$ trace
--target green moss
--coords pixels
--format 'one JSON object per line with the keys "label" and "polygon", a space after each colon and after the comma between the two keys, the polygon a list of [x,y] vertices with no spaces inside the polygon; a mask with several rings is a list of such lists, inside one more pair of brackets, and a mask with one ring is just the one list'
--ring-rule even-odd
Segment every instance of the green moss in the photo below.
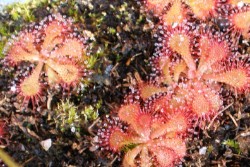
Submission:
{"label": "green moss", "polygon": [[64,101],[61,101],[58,105],[57,109],[55,111],[54,120],[56,124],[56,127],[59,131],[64,132],[70,131],[74,133],[75,132],[80,132],[82,125],[88,122],[88,121],[92,121],[98,118],[99,114],[98,113],[98,109],[102,106],[102,102],[101,100],[96,103],[95,105],[91,105],[87,106],[82,110],[79,110],[77,106],[73,105],[75,104],[68,99]]}
{"label": "green moss", "polygon": [[114,35],[115,35],[116,31],[116,29],[112,27],[108,27],[107,32],[108,33]]}
{"label": "green moss", "polygon": [[0,42],[0,58],[3,58],[4,56],[3,52],[2,52],[4,48],[5,44],[5,42],[1,41]]}
{"label": "green moss", "polygon": [[9,35],[9,31],[8,31],[7,27],[6,27],[2,24],[0,24],[0,34],[3,36],[8,36]]}
{"label": "green moss", "polygon": [[0,23],[0,58],[3,58],[4,56],[3,51],[5,44],[6,43],[8,38],[10,35],[10,33],[8,27],[2,23]]}
{"label": "green moss", "polygon": [[87,60],[87,66],[89,69],[93,69],[95,64],[96,64],[97,61],[99,56],[98,54],[93,54],[95,55],[91,55]]}
{"label": "green moss", "polygon": [[85,108],[82,112],[83,116],[84,114],[85,122],[92,121],[98,118],[99,114],[98,115],[98,110],[102,105],[102,101],[100,100],[99,99],[98,103],[94,104],[96,105],[92,105],[85,107]]}
{"label": "green moss", "polygon": [[33,13],[35,9],[44,4],[48,1],[46,0],[30,0],[23,3],[18,3],[20,2],[13,3],[9,5],[8,5],[3,9],[10,14],[12,20],[16,21],[21,20],[25,21],[26,22],[31,22],[35,21],[35,17]]}
{"label": "green moss", "polygon": [[232,148],[236,151],[237,151],[238,155],[240,152],[239,143],[237,141],[230,139],[226,140],[225,140],[222,144]]}
{"label": "green moss", "polygon": [[80,127],[81,121],[81,113],[75,105],[67,99],[66,101],[61,101],[61,103],[59,103],[57,109],[55,110],[56,116],[55,114],[54,120],[56,124],[56,127],[62,132],[64,132],[70,129],[71,129],[72,133],[73,132]]}
{"label": "green moss", "polygon": [[208,154],[212,153],[212,152],[214,149],[215,148],[211,145],[209,145],[207,149]]}

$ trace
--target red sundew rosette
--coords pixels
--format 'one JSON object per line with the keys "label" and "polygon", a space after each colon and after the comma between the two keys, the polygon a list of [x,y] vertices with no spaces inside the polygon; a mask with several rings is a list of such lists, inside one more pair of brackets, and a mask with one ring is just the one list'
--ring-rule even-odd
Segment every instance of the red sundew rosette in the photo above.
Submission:
{"label": "red sundew rosette", "polygon": [[[172,97],[169,101],[164,103],[171,107],[170,109],[186,108],[192,111],[194,118],[202,118],[208,121],[210,117],[219,110],[222,104],[222,101],[219,94],[220,92],[220,85],[216,82],[223,82],[238,88],[247,86],[249,82],[248,67],[243,70],[239,70],[243,68],[234,69],[229,72],[225,73],[225,79],[215,78],[216,74],[223,71],[227,65],[222,63],[229,58],[233,58],[231,48],[230,39],[223,38],[223,34],[208,31],[208,32],[200,34],[195,43],[196,47],[196,51],[193,51],[190,46],[193,39],[191,35],[187,35],[184,31],[171,30],[166,36],[166,41],[163,50],[166,49],[165,53],[154,59],[155,67],[160,73],[161,82],[173,85],[173,92]],[[241,82],[236,85],[236,82],[230,81],[229,75],[231,75]],[[174,53],[180,55],[173,58]],[[162,99],[166,97],[161,97],[156,104]],[[238,76],[234,75],[237,70]],[[164,99],[168,100],[168,98]]]}
{"label": "red sundew rosette", "polygon": [[[235,58],[235,57],[230,49],[231,45],[229,39],[220,38],[221,34],[212,34],[218,36],[213,37],[209,34],[202,34],[200,38],[199,45],[200,50],[199,55],[199,60],[198,64],[197,69],[192,77],[188,77],[193,83],[192,84],[196,83],[196,85],[191,87],[195,88],[193,93],[192,108],[193,112],[197,114],[199,110],[209,111],[209,107],[210,108],[217,111],[220,107],[220,103],[215,103],[221,101],[219,97],[219,90],[214,88],[210,83],[216,84],[219,86],[218,82],[228,85],[234,89],[241,93],[245,90],[249,88],[249,58],[243,63]],[[224,63],[228,59],[230,60],[227,62],[233,61],[235,65],[230,65],[233,63]],[[194,93],[196,92],[201,92],[201,94]],[[204,106],[200,107],[202,102]],[[203,115],[208,115],[206,114],[200,114]]]}
{"label": "red sundew rosette", "polygon": [[229,49],[229,45],[226,40],[223,40],[219,38],[211,37],[209,33],[207,34],[201,34],[199,41],[199,52],[198,54],[199,58],[198,65],[196,69],[192,75],[186,75],[189,80],[186,84],[185,82],[183,87],[179,89],[176,94],[178,94],[179,90],[183,97],[184,96],[187,103],[190,107],[194,115],[199,118],[203,118],[203,120],[209,120],[211,116],[218,111],[221,107],[222,101],[219,95],[220,90],[219,89],[219,85],[210,84],[209,81],[204,75],[208,73],[213,73],[221,68],[218,64],[226,59],[232,54]]}
{"label": "red sundew rosette", "polygon": [[[128,104],[124,105],[119,109],[118,114],[120,120],[128,124],[128,128],[125,133],[121,128],[116,128],[119,126],[111,126],[107,125],[109,130],[100,130],[99,134],[102,134],[100,139],[109,150],[117,151],[121,151],[124,146],[131,144],[135,145],[135,147],[128,151],[125,155],[123,162],[123,166],[135,166],[138,159],[140,160],[139,165],[142,166],[149,166],[154,164],[158,164],[158,166],[170,166],[172,165],[186,154],[186,149],[185,142],[176,134],[186,133],[188,125],[186,117],[180,113],[172,116],[169,120],[165,121],[156,118],[149,112],[142,111],[139,104]],[[163,161],[163,153],[165,157],[169,157],[168,161]]]}
{"label": "red sundew rosette", "polygon": [[46,70],[49,85],[52,86],[55,84],[61,84],[63,87],[68,88],[75,85],[79,83],[80,79],[83,75],[83,71],[85,67],[82,63],[85,55],[84,47],[82,39],[73,34],[72,29],[71,31],[72,22],[68,19],[63,18],[61,15],[53,15],[49,16],[40,22],[40,26],[36,25],[34,29],[30,31],[25,31],[19,34],[16,41],[13,42],[10,46],[7,53],[6,59],[10,61],[12,65],[17,65],[22,62],[31,62],[37,64],[37,65],[31,75],[23,79],[18,87],[19,95],[23,97],[25,103],[31,100],[33,105],[38,104],[41,94],[43,87],[39,80],[40,74],[45,68],[45,72]]}

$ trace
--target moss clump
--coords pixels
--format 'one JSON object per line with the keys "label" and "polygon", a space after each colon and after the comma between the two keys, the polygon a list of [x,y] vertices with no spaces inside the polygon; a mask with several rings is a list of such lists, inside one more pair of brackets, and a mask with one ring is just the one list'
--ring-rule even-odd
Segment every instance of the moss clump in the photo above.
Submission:
{"label": "moss clump", "polygon": [[233,148],[238,154],[240,153],[240,149],[239,144],[237,141],[230,139],[228,139],[226,140],[221,144],[228,146],[227,147]]}
{"label": "moss clump", "polygon": [[70,129],[71,131],[71,132],[75,133],[80,127],[81,121],[81,116],[82,114],[74,104],[67,99],[66,101],[61,101],[61,103],[59,103],[57,108],[55,111],[54,121],[55,121],[57,129],[58,129],[62,132],[64,132]]}
{"label": "moss clump", "polygon": [[98,115],[98,110],[101,106],[102,105],[102,101],[100,101],[94,105],[86,106],[82,109],[78,108],[75,104],[68,99],[64,100],[66,101],[61,101],[58,105],[56,110],[55,111],[54,119],[56,126],[56,128],[60,131],[64,133],[65,132],[71,131],[72,133],[76,133],[76,135],[79,135],[79,133],[83,124],[85,124],[98,118],[99,114]]}

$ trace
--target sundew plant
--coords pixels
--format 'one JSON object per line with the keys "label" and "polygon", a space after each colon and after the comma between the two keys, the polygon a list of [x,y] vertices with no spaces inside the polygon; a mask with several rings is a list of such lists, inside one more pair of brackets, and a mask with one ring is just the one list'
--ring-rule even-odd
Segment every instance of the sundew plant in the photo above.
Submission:
{"label": "sundew plant", "polygon": [[[144,81],[136,74],[137,85],[133,90],[132,95],[129,95],[124,104],[118,110],[116,118],[107,120],[98,132],[100,146],[108,150],[120,153],[126,145],[133,145],[135,146],[125,153],[123,160],[123,166],[172,166],[176,165],[187,155],[185,144],[186,133],[193,127],[198,126],[204,130],[204,123],[211,121],[214,116],[224,107],[223,103],[224,99],[221,93],[224,89],[232,92],[237,95],[240,94],[249,94],[250,75],[249,56],[247,53],[241,53],[237,41],[242,37],[249,40],[249,25],[242,20],[248,20],[249,5],[248,2],[243,2],[208,0],[205,5],[201,0],[190,1],[166,0],[146,0],[138,3],[145,5],[143,9],[159,18],[160,22],[156,27],[155,39],[159,40],[155,43],[156,49],[150,60],[153,73],[149,74],[149,81]],[[213,21],[224,20],[217,25]]]}
{"label": "sundew plant", "polygon": [[249,159],[249,135],[250,119],[249,114],[250,98],[250,58],[249,54],[250,24],[250,0],[119,0],[102,1],[98,0],[76,1],[44,0],[40,2],[15,3],[6,6],[0,14],[0,48],[1,52],[0,67],[0,142],[1,151],[0,165],[18,166],[15,161],[23,166],[111,166],[134,167],[214,166],[244,166]]}

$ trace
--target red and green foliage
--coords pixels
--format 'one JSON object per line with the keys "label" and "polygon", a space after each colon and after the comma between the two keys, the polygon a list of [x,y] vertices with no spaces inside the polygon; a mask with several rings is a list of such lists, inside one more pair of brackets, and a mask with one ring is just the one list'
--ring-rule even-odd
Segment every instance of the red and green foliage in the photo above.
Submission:
{"label": "red and green foliage", "polygon": [[85,53],[84,38],[79,36],[73,30],[73,24],[70,19],[66,19],[60,15],[51,15],[40,22],[40,24],[32,26],[32,27],[19,33],[8,46],[6,59],[10,62],[10,65],[17,66],[21,63],[28,62],[36,64],[34,69],[30,75],[21,80],[20,84],[17,88],[19,94],[24,100],[26,102],[32,101],[33,105],[38,103],[44,88],[44,84],[40,81],[41,73],[43,70],[47,76],[46,80],[49,86],[53,86],[58,83],[67,89],[76,85],[84,74],[85,67],[84,63],[85,57]]}
{"label": "red and green foliage", "polygon": [[189,125],[188,121],[184,113],[180,111],[174,115],[162,116],[166,114],[163,114],[156,111],[145,108],[140,107],[140,104],[136,103],[122,105],[118,112],[119,121],[127,124],[127,127],[117,126],[117,122],[116,124],[115,121],[109,121],[109,125],[105,127],[110,127],[99,131],[99,139],[100,145],[106,144],[104,145],[115,152],[122,151],[126,146],[133,145],[134,147],[126,153],[123,162],[123,166],[134,166],[138,165],[143,166],[150,166],[154,165],[159,166],[170,166],[174,165],[175,161],[181,158],[185,155],[186,149],[185,142],[183,138]]}
{"label": "red and green foliage", "polygon": [[154,35],[158,38],[157,47],[151,61],[153,69],[152,79],[148,82],[143,81],[138,74],[134,74],[137,81],[137,93],[133,99],[141,99],[140,103],[132,102],[122,105],[118,111],[116,120],[103,127],[98,133],[100,146],[116,152],[122,152],[126,146],[134,146],[125,153],[123,160],[123,166],[127,167],[140,166],[172,166],[186,155],[185,138],[190,122],[196,122],[196,125],[202,125],[211,119],[223,106],[223,96],[220,94],[222,89],[237,93],[248,94],[250,86],[250,74],[249,55],[243,54],[238,47],[239,38],[248,39],[249,37],[249,1],[229,1],[207,0],[204,6],[204,1],[196,0],[144,0],[146,11],[153,14],[161,20],[158,26],[159,33]]}
{"label": "red and green foliage", "polygon": [[177,27],[175,28],[167,28],[167,33],[164,35],[165,41],[159,56],[155,57],[152,63],[157,71],[160,73],[157,80],[161,83],[167,84],[174,88],[173,99],[170,105],[179,107],[181,106],[190,108],[198,117],[207,116],[214,112],[216,112],[222,107],[222,100],[219,94],[220,93],[221,83],[223,83],[240,92],[246,92],[249,88],[249,65],[247,64],[247,60],[241,60],[238,53],[236,56],[230,49],[230,44],[229,39],[223,38],[223,34],[214,34],[210,31],[204,33],[200,33],[196,30],[189,32],[184,28]]}

